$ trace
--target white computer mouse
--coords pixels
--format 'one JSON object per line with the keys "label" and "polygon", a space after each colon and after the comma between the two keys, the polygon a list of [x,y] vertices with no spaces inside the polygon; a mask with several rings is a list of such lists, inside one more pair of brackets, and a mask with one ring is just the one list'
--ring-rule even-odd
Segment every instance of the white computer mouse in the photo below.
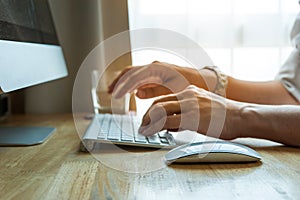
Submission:
{"label": "white computer mouse", "polygon": [[165,159],[167,164],[176,163],[230,163],[237,162],[235,163],[244,162],[253,162],[258,161],[262,158],[257,152],[250,148],[240,144],[224,141],[206,141],[202,142],[198,142],[186,144],[177,147],[171,150],[165,155]]}

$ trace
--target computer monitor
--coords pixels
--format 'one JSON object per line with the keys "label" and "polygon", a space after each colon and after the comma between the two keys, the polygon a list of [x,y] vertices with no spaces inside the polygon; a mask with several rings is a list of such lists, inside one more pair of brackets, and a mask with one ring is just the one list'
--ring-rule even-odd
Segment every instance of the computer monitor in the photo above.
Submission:
{"label": "computer monitor", "polygon": [[[48,0],[0,0],[0,89],[5,93],[27,87],[67,76],[67,70],[62,49],[59,45],[58,39],[52,17]],[[0,145],[28,145],[41,143],[53,132],[54,128],[50,127],[0,127]]]}

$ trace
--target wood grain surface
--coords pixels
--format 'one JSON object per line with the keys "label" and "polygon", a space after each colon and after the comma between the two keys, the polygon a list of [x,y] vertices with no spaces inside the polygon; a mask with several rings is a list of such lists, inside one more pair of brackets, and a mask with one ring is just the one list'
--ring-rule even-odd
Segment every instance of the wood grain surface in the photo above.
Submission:
{"label": "wood grain surface", "polygon": [[[0,123],[0,125],[13,126],[25,125],[36,126],[44,125],[57,127],[56,132],[44,144],[27,147],[0,147],[0,199],[23,199],[27,200],[46,199],[132,199],[223,199],[300,199],[300,149],[283,146],[279,144],[263,140],[251,139],[240,139],[235,141],[252,147],[262,155],[262,162],[243,164],[215,164],[165,165],[162,159],[167,150],[154,151],[150,149],[117,147],[110,145],[101,145],[100,149],[92,154],[80,151],[80,139],[75,128],[72,114],[63,114],[61,115],[27,115],[13,116]],[[89,123],[83,116],[77,127],[84,130]]]}

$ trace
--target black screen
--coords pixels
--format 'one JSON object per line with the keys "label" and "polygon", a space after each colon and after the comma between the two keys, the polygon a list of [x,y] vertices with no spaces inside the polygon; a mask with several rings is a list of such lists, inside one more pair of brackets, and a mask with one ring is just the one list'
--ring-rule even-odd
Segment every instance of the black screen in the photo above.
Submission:
{"label": "black screen", "polygon": [[11,40],[15,41],[28,42],[48,44],[53,44],[58,45],[58,41],[55,30],[49,7],[48,0],[0,0],[0,40]]}

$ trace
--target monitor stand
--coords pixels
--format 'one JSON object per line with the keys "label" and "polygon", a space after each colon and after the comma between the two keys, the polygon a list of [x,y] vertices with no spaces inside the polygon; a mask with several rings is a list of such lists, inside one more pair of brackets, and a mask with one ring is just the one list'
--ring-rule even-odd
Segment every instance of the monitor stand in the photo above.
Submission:
{"label": "monitor stand", "polygon": [[54,134],[55,128],[51,127],[0,127],[0,146],[28,146],[40,144],[47,140],[47,139],[53,132]]}

